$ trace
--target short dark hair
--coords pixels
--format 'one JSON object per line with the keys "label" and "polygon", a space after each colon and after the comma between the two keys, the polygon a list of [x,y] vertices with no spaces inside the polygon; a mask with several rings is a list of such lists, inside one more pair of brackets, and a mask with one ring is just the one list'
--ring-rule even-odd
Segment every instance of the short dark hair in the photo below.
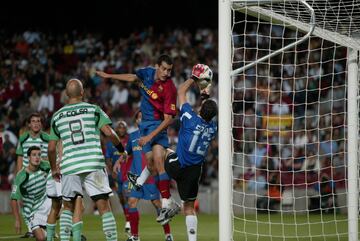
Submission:
{"label": "short dark hair", "polygon": [[173,65],[173,61],[171,57],[170,56],[166,54],[163,54],[159,56],[157,60],[157,64],[160,65],[161,65],[162,62],[164,62],[169,65]]}
{"label": "short dark hair", "polygon": [[35,117],[41,118],[40,119],[42,122],[42,117],[40,113],[38,112],[34,112],[31,114],[30,115],[28,118],[28,123],[30,123],[32,118]]}
{"label": "short dark hair", "polygon": [[32,151],[37,150],[41,151],[40,147],[36,146],[31,146],[27,151],[27,156],[30,157]]}
{"label": "short dark hair", "polygon": [[212,120],[213,117],[217,115],[218,111],[218,109],[217,105],[215,101],[211,99],[208,99],[204,101],[201,107],[200,114],[200,115],[204,120],[208,122]]}

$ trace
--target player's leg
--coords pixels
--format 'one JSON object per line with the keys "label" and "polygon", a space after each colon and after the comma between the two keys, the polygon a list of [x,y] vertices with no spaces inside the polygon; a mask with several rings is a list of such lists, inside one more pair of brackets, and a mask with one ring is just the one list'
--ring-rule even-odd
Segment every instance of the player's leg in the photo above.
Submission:
{"label": "player's leg", "polygon": [[83,211],[83,200],[81,196],[77,196],[77,197],[74,202],[74,207],[73,220],[72,231],[73,241],[81,241],[82,237],[83,223],[82,219]]}
{"label": "player's leg", "polygon": [[52,202],[52,204],[50,212],[47,219],[46,229],[47,233],[47,241],[52,241],[55,235],[56,223],[59,216],[62,204],[61,185],[60,183],[56,182],[52,179],[51,179],[47,181],[47,185],[46,190],[48,198],[50,198]]}
{"label": "player's leg", "polygon": [[51,208],[51,201],[47,196],[39,208],[31,215],[30,222],[31,229],[36,239],[36,240],[45,241],[46,239],[46,233],[44,224],[45,224]]}
{"label": "player's leg", "polygon": [[29,222],[29,218],[28,220],[26,213],[25,215],[26,210],[24,210],[24,207],[21,207],[21,215],[27,228],[27,232],[21,237],[24,238],[30,238],[34,237],[34,235],[32,231],[31,232],[31,227]]}
{"label": "player's leg", "polygon": [[72,227],[72,222],[74,205],[72,201],[63,201],[64,208],[60,216],[60,239],[63,241],[69,241],[70,239]]}
{"label": "player's leg", "polygon": [[49,215],[47,219],[46,229],[47,233],[47,241],[52,241],[55,235],[56,223],[57,219],[58,219],[62,204],[62,199],[52,198],[52,204],[51,209]]}
{"label": "player's leg", "polygon": [[114,216],[111,210],[109,199],[109,195],[113,193],[109,185],[106,169],[103,169],[92,172],[84,177],[84,186],[91,199],[95,202],[100,214],[102,218],[103,230],[107,241],[113,241],[117,240],[117,235],[116,224]]}
{"label": "player's leg", "polygon": [[92,198],[95,202],[98,208],[101,218],[102,216],[103,231],[106,237],[106,241],[113,241],[117,240],[117,236],[116,223],[115,218],[111,210],[108,198],[108,196],[104,195],[105,196],[100,195],[98,196],[92,197]]}
{"label": "player's leg", "polygon": [[70,236],[72,231],[73,239],[75,241],[81,240],[81,236],[83,225],[82,219],[83,209],[82,197],[83,197],[82,181],[80,176],[76,175],[63,175],[62,178],[62,190],[64,209],[60,216],[60,236],[61,240],[70,240]]}
{"label": "player's leg", "polygon": [[39,227],[34,228],[32,231],[36,239],[36,241],[46,241],[46,232],[42,227],[38,226]]}
{"label": "player's leg", "polygon": [[[157,173],[156,166],[154,166],[154,162],[153,151],[152,145],[155,143],[161,143],[156,141],[160,138],[161,138],[163,142],[168,145],[168,139],[166,133],[166,131],[163,131],[150,142],[145,144],[142,148],[143,151],[146,155],[147,161],[147,165],[142,171],[140,175],[140,176],[130,173],[128,173],[128,177],[129,181],[133,184],[136,189],[140,189],[144,184],[151,174],[152,175],[153,175]],[[149,134],[158,127],[159,123],[155,122],[151,122],[147,123],[142,122],[139,126],[141,136],[145,136]]]}
{"label": "player's leg", "polygon": [[185,201],[184,204],[184,211],[186,218],[186,225],[187,231],[188,241],[196,241],[197,239],[197,226],[198,222],[194,206],[195,201]]}
{"label": "player's leg", "polygon": [[125,193],[128,187],[128,182],[123,182],[122,177],[122,171],[118,172],[116,180],[118,188],[117,187],[117,192],[119,200],[120,203],[123,210],[124,215],[125,219],[125,233],[129,235],[130,233],[130,224],[128,211],[129,209],[126,195]]}
{"label": "player's leg", "polygon": [[[179,193],[180,197],[184,202],[184,211],[186,218],[186,224],[188,239],[188,241],[197,241],[197,223],[198,223],[196,214],[195,209],[195,201],[197,197],[198,193],[199,186],[199,182],[202,170],[202,165],[192,165],[194,166],[189,166],[181,169],[179,177],[175,175]],[[166,167],[168,167],[168,164],[172,164],[176,162],[166,163]]]}
{"label": "player's leg", "polygon": [[[170,225],[171,224],[167,223],[163,225],[162,225],[165,236],[165,241],[172,241],[174,240],[172,235],[171,232]],[[151,200],[152,203],[156,210],[158,215],[159,215],[161,208],[161,203],[160,199],[154,199],[156,200]]]}
{"label": "player's leg", "polygon": [[137,207],[138,201],[139,199],[131,196],[131,197],[128,198],[129,212],[129,216],[131,231],[131,238],[135,239],[139,237],[139,220],[140,218],[139,213]]}
{"label": "player's leg", "polygon": [[135,189],[139,190],[144,184],[151,175],[156,175],[157,173],[157,171],[154,165],[153,152],[152,154],[151,148],[149,144],[146,144],[143,148],[144,153],[146,153],[147,164],[144,168],[139,176],[133,173],[129,172],[127,174],[128,180],[131,182]]}
{"label": "player's leg", "polygon": [[[164,165],[164,169],[166,169],[166,173],[170,176],[167,177],[171,178],[170,177],[176,180],[178,184],[178,189],[179,187],[179,182],[182,181],[182,176],[186,176],[184,175],[183,174],[183,168],[182,170],[179,161],[178,163],[178,158],[175,152],[171,151],[172,150],[167,150],[166,152],[166,156]],[[164,208],[164,200],[162,203],[162,208],[157,220],[162,225],[169,222],[173,216],[175,216],[181,209],[179,204],[172,200],[172,206],[168,208]],[[159,190],[161,194],[162,194],[160,190],[160,187]]]}
{"label": "player's leg", "polygon": [[162,208],[170,208],[172,203],[171,198],[170,200],[171,195],[170,190],[170,178],[166,172],[165,171],[164,164],[165,150],[163,146],[157,144],[152,147],[155,168],[157,171],[159,180],[158,183],[158,188],[160,192],[160,194],[162,198]]}

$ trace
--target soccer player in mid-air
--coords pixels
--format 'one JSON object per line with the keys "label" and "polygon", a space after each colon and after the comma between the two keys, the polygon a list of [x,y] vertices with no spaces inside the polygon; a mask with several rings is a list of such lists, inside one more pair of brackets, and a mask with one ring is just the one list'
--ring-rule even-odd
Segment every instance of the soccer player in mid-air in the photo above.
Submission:
{"label": "soccer player in mid-air", "polygon": [[46,194],[46,187],[47,177],[50,170],[49,162],[41,160],[41,149],[37,146],[32,146],[27,149],[27,167],[21,169],[16,176],[11,195],[11,204],[14,216],[15,216],[15,227],[18,234],[21,230],[21,224],[18,203],[22,199],[24,207],[26,207],[29,214],[25,216],[30,227],[37,241],[45,241],[46,239],[45,225],[51,208],[51,201]]}
{"label": "soccer player in mid-air", "polygon": [[142,172],[140,176],[129,174],[128,177],[130,182],[138,189],[142,186],[151,174],[159,175],[159,182],[158,187],[162,197],[162,209],[157,219],[158,222],[163,223],[165,217],[168,213],[178,209],[178,205],[171,199],[170,188],[170,179],[164,168],[164,161],[165,151],[169,146],[167,131],[168,126],[172,123],[173,118],[176,114],[176,89],[170,77],[173,66],[173,60],[167,55],[161,55],[157,61],[155,67],[147,67],[137,70],[135,74],[109,74],[99,71],[95,72],[100,76],[104,78],[110,78],[123,81],[136,82],[139,86],[142,97],[141,103],[142,121],[139,127],[141,136],[139,143],[145,153],[149,164]]}
{"label": "soccer player in mid-air", "polygon": [[[199,64],[194,66],[191,78],[184,82],[178,89],[178,99],[180,107],[180,122],[181,122],[176,153],[168,149],[165,162],[165,168],[170,177],[174,179],[177,183],[178,191],[181,199],[184,203],[184,211],[186,218],[187,235],[189,241],[196,241],[197,237],[197,219],[194,205],[197,197],[199,184],[202,168],[211,140],[215,137],[217,129],[217,125],[212,119],[216,116],[218,111],[216,102],[210,99],[205,99],[202,103],[199,113],[194,112],[190,104],[186,102],[186,93],[190,87],[195,82],[199,83],[199,77],[202,76],[204,71],[209,70],[207,66]],[[201,90],[203,95],[208,95],[209,88],[205,88]],[[210,79],[212,75],[210,70]]]}
{"label": "soccer player in mid-air", "polygon": [[[110,138],[120,153],[124,153],[124,148],[114,130],[110,127],[111,121],[102,109],[95,105],[83,102],[84,90],[81,81],[77,79],[71,79],[67,82],[66,89],[66,93],[68,97],[68,103],[55,113],[52,118],[51,125],[50,139],[48,147],[48,153],[52,175],[55,181],[59,181],[61,176],[64,210],[60,217],[60,233],[71,235],[69,234],[72,229],[73,241],[80,241],[83,227],[82,216],[82,207],[83,187],[95,203],[102,218],[103,230],[107,241],[113,241],[117,240],[117,232],[115,219],[111,210],[108,198],[112,191],[109,185],[108,177],[105,166],[105,159],[102,152],[100,140],[100,130],[109,138]],[[63,147],[62,158],[59,171],[56,164],[56,143],[61,140]]]}
{"label": "soccer player in mid-air", "polygon": [[[137,207],[137,205],[140,199],[150,200],[159,213],[161,209],[160,194],[156,186],[154,178],[150,177],[139,190],[132,189],[131,186],[132,184],[128,182],[129,186],[128,188],[129,192],[128,195],[129,217],[131,229],[131,237],[129,237],[127,241],[139,241],[139,213]],[[142,146],[139,146],[138,142],[140,138],[140,132],[141,131],[137,130],[131,133],[130,132],[130,137],[126,146],[126,151],[128,155],[126,162],[127,164],[131,164],[131,172],[135,174],[139,175],[147,164],[146,158],[142,150]],[[171,234],[170,227],[169,223],[165,223],[163,227],[165,235],[165,241],[173,241],[173,237]],[[142,116],[141,111],[137,111],[135,115],[135,125],[137,128],[141,121]],[[118,172],[120,165],[121,167],[122,157],[114,164],[114,171]]]}

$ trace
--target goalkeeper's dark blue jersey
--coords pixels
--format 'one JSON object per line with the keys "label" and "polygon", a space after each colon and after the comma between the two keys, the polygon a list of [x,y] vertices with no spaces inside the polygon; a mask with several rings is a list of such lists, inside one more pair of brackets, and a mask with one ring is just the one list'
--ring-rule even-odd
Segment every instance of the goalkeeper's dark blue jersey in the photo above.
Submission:
{"label": "goalkeeper's dark blue jersey", "polygon": [[181,167],[189,166],[194,165],[201,164],[205,159],[211,140],[214,139],[217,129],[216,123],[212,121],[211,122],[207,122],[204,120],[194,112],[189,104],[186,103],[181,106],[180,113],[180,119],[181,125],[179,133],[179,138],[176,151],[178,156]]}

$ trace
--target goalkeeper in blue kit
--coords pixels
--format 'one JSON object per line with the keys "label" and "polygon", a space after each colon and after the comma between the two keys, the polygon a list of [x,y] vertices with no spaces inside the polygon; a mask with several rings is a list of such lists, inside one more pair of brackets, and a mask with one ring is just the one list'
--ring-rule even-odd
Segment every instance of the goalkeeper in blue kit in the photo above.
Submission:
{"label": "goalkeeper in blue kit", "polygon": [[197,220],[194,205],[198,193],[199,181],[201,174],[202,168],[211,140],[214,139],[217,131],[217,125],[212,119],[217,115],[218,111],[217,105],[215,101],[211,99],[207,99],[203,100],[199,113],[194,112],[190,104],[186,102],[186,93],[195,81],[200,88],[202,96],[208,96],[212,74],[208,66],[200,64],[194,66],[192,73],[192,77],[183,83],[178,90],[178,99],[180,107],[180,120],[181,124],[179,134],[179,138],[176,150],[176,153],[169,149],[167,151],[165,163],[165,169],[169,176],[174,179],[177,183],[178,190],[180,197],[184,203],[184,211],[186,218],[187,235],[189,241],[196,241],[197,237]]}

